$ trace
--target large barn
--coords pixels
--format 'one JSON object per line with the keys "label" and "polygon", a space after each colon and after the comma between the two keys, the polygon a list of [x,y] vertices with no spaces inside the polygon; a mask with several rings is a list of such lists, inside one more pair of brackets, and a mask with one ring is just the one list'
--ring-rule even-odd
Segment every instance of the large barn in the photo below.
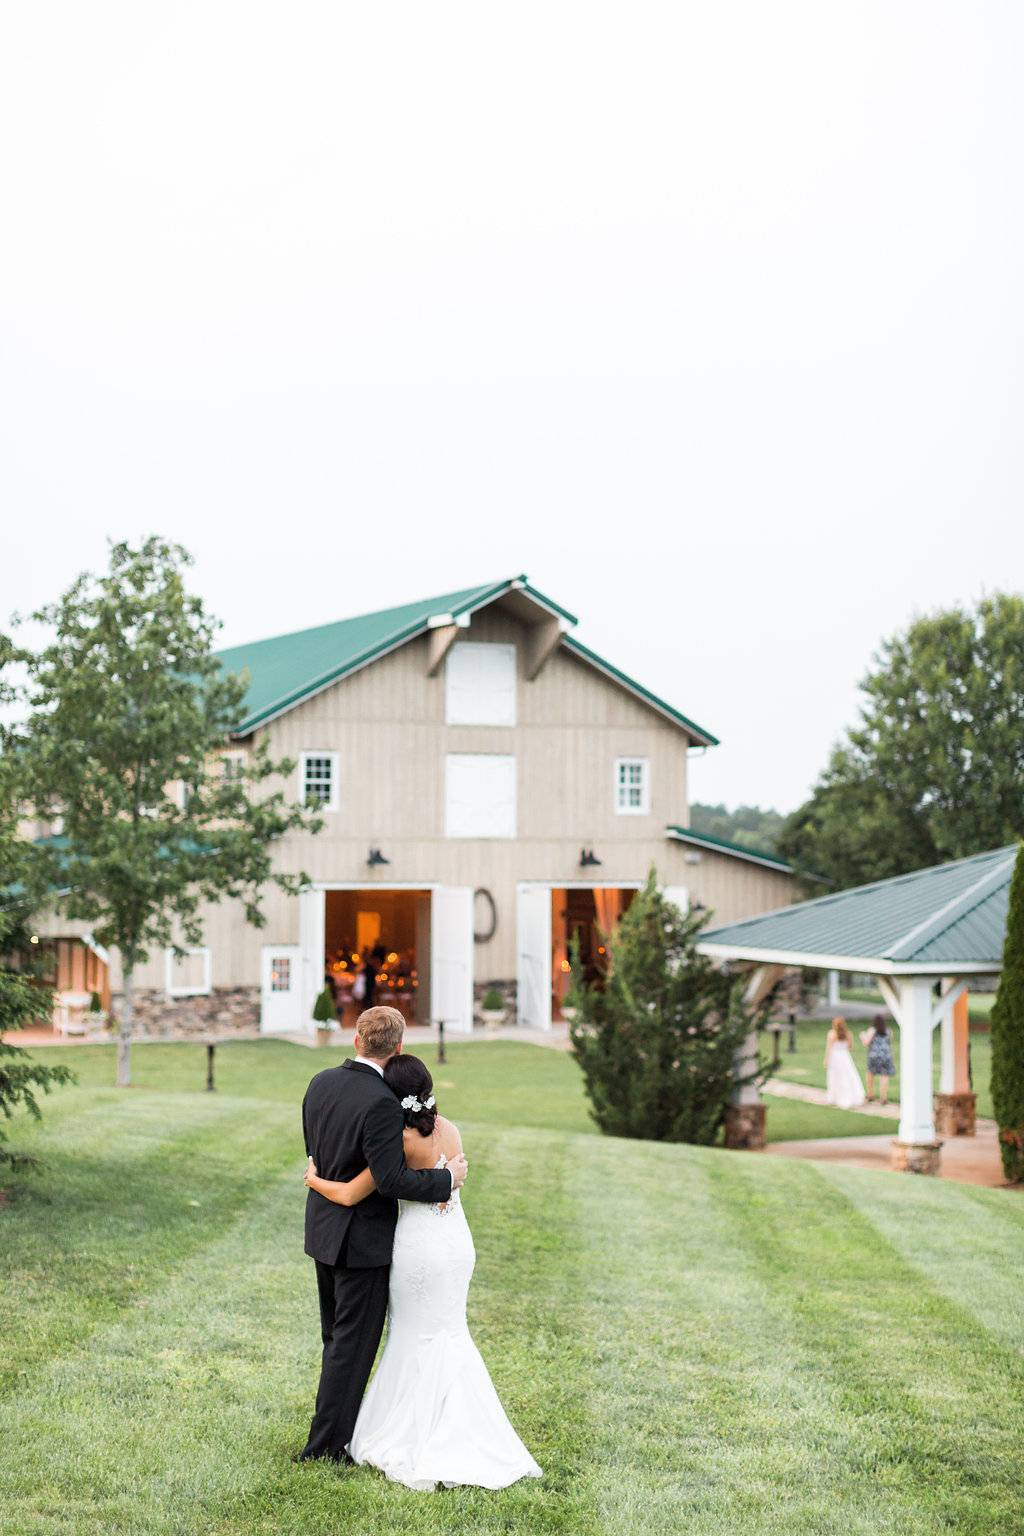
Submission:
{"label": "large barn", "polygon": [[[715,745],[713,735],[576,640],[574,616],[518,577],[225,650],[224,668],[250,674],[244,719],[223,752],[226,772],[264,739],[272,756],[296,759],[293,796],[321,806],[324,830],[282,837],[273,854],[281,870],[307,872],[311,884],[296,898],[268,888],[264,930],[246,925],[240,905],[228,901],[205,911],[204,945],[183,957],[160,953],[136,973],[138,1023],[160,1035],[257,1024],[267,1034],[312,1030],[312,1006],[327,977],[354,1018],[353,977],[374,956],[377,1001],[392,1001],[416,1021],[443,1019],[450,1030],[469,1031],[483,990],[496,983],[523,1024],[549,1028],[566,990],[570,936],[578,932],[587,965],[601,967],[601,940],[654,866],[675,901],[708,909],[721,924],[777,908],[798,895],[792,871],[780,860],[692,832],[688,825],[687,753]],[[61,989],[119,987],[116,957],[99,953],[81,928],[57,920],[48,929],[61,943]]]}

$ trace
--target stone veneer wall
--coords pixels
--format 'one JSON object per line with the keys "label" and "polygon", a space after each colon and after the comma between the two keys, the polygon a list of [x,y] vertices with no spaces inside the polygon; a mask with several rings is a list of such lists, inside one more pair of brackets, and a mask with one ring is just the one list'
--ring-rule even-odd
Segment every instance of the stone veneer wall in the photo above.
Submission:
{"label": "stone veneer wall", "polygon": [[[257,1035],[259,1030],[261,1000],[259,987],[214,988],[209,995],[170,997],[161,990],[136,990],[133,1000],[133,1038],[183,1039],[210,1034],[225,1035]],[[112,1001],[114,1021],[120,1021],[124,994],[115,994]]]}

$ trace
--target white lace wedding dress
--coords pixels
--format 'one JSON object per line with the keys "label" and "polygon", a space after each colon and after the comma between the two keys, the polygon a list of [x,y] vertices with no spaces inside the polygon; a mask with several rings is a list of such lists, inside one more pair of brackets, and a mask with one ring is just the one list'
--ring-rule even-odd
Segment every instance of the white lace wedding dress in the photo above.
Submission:
{"label": "white lace wedding dress", "polygon": [[[359,1412],[349,1449],[354,1462],[376,1466],[391,1479],[417,1490],[433,1489],[437,1484],[503,1488],[524,1477],[540,1477],[543,1473],[510,1424],[467,1327],[466,1310],[468,1290],[476,1259],[473,1242],[457,1189],[445,1206],[401,1201],[390,1274],[388,1329],[384,1350]],[[443,1169],[447,1160],[443,1155],[434,1166]]]}

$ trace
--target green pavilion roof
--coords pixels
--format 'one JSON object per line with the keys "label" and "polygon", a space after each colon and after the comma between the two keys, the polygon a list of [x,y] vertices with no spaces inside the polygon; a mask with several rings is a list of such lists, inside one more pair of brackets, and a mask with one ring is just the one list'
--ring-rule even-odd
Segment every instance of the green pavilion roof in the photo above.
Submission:
{"label": "green pavilion roof", "polygon": [[1009,887],[1017,852],[1015,845],[816,899],[703,932],[700,949],[713,956],[886,973],[941,972],[956,968],[982,972],[1000,969],[1006,922]]}
{"label": "green pavilion roof", "polygon": [[[432,628],[463,619],[509,592],[518,592],[537,607],[573,626],[577,621],[572,614],[530,586],[524,575],[235,647],[217,653],[225,671],[250,673],[250,682],[238,735],[245,735],[313,695]],[[715,745],[718,739],[566,634],[561,641],[568,651],[599,670],[687,731],[696,744]]]}

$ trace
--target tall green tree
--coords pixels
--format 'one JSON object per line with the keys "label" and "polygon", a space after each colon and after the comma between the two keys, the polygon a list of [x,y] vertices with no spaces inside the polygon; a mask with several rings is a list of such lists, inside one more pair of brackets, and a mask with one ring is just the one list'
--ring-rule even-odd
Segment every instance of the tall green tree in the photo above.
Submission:
{"label": "tall green tree", "polygon": [[119,950],[124,990],[119,1029],[118,1084],[129,1084],[134,974],[153,945],[168,947],[201,942],[200,906],[229,897],[242,902],[248,922],[262,926],[261,894],[269,882],[294,893],[305,877],[272,868],[271,844],[292,827],[318,830],[320,821],[266,782],[293,772],[294,762],[270,760],[265,743],[251,750],[241,771],[228,774],[219,753],[241,721],[246,678],[224,673],[211,647],[218,624],[185,586],[184,571],[192,560],[182,548],[153,536],[136,549],[124,542],[111,546],[109,572],[97,578],[84,573],[57,602],[33,617],[53,627],[54,639],[30,661],[32,715],[27,726],[27,755],[41,810],[61,818],[62,830],[54,856],[65,915],[88,920],[99,943]]}
{"label": "tall green tree", "polygon": [[787,819],[775,850],[797,867],[810,870],[843,888],[1003,846],[1024,832],[1024,597],[998,592],[970,609],[958,606],[915,620],[906,631],[885,643],[861,686],[866,696],[859,723],[836,748],[810,799]]}
{"label": "tall green tree", "polygon": [[990,1014],[991,1048],[991,1089],[994,1112],[998,1127],[1002,1163],[1007,1179],[1013,1182],[1024,1182],[1024,846],[1022,842],[1018,852],[1010,887],[1006,936],[1004,941],[1003,964],[997,995]]}
{"label": "tall green tree", "polygon": [[574,953],[574,982],[567,1001],[577,1012],[570,1028],[571,1049],[581,1067],[593,1117],[604,1134],[645,1139],[710,1144],[715,1138],[738,1078],[737,1050],[753,1026],[735,980],[697,952],[696,945],[708,915],[682,914],[659,890],[654,869],[613,933],[604,937],[610,965],[602,984],[585,982]]}
{"label": "tall green tree", "polygon": [[[53,995],[42,983],[29,959],[33,953],[29,921],[34,893],[38,897],[39,881],[45,877],[32,845],[19,834],[19,812],[27,787],[13,730],[0,725],[0,1113],[7,1121],[20,1106],[39,1119],[38,1090],[48,1092],[53,1085],[74,1080],[65,1066],[46,1067],[31,1058],[24,1050],[4,1041],[4,1035],[52,1017]],[[0,704],[9,705],[14,695],[7,670],[15,653],[9,638],[0,636]],[[9,1150],[6,1129],[0,1123],[0,1165],[33,1166],[37,1159]]]}

